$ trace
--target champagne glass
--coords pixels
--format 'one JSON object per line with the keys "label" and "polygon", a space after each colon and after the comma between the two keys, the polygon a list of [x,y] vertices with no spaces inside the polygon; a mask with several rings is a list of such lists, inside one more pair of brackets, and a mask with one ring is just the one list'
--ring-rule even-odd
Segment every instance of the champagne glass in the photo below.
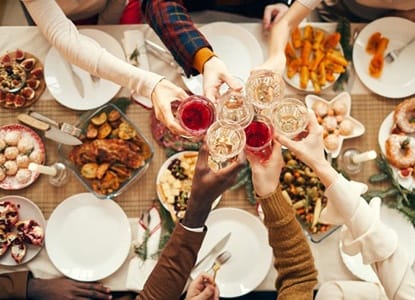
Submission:
{"label": "champagne glass", "polygon": [[229,124],[235,124],[240,125],[243,129],[250,123],[254,116],[254,109],[251,103],[250,103],[242,92],[230,89],[226,92],[219,98],[217,119]]}
{"label": "champagne glass", "polygon": [[231,124],[225,123],[221,121],[217,121],[209,127],[206,136],[206,140],[209,151],[210,157],[219,169],[225,166],[230,162],[241,152],[245,145],[246,140],[244,132],[242,127],[236,124]]}
{"label": "champagne glass", "polygon": [[247,81],[246,86],[246,92],[248,100],[252,102],[255,108],[259,111],[270,108],[272,106],[278,101],[282,99],[285,93],[285,83],[281,74],[274,72],[270,70],[260,70],[252,72]]}
{"label": "champagne glass", "polygon": [[275,129],[278,133],[286,136],[292,139],[305,130],[307,126],[308,122],[308,114],[306,105],[301,101],[297,99],[293,98],[285,98],[277,103],[273,108],[271,112],[272,121]]}
{"label": "champagne glass", "polygon": [[270,156],[272,152],[273,128],[271,121],[266,117],[262,115],[256,115],[248,126],[244,130],[246,138],[246,143],[245,150],[259,157],[261,161],[266,161]]}
{"label": "champagne glass", "polygon": [[180,124],[189,134],[189,138],[195,137],[199,137],[205,134],[209,127],[215,120],[215,107],[213,103],[207,98],[199,95],[192,95],[187,98],[181,102],[177,110],[177,117]]}

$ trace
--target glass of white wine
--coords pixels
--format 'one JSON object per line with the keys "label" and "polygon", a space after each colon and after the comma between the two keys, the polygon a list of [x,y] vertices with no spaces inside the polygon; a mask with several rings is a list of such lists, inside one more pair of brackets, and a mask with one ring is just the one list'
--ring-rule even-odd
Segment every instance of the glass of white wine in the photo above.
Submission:
{"label": "glass of white wine", "polygon": [[249,77],[246,84],[246,93],[248,100],[252,102],[256,110],[259,111],[272,107],[275,103],[283,98],[285,93],[285,88],[286,88],[284,80],[281,74],[274,72],[270,70],[259,70],[257,71],[253,71]]}
{"label": "glass of white wine", "polygon": [[297,99],[293,98],[286,98],[279,101],[273,108],[271,112],[271,116],[275,131],[292,139],[305,130],[307,126],[308,122],[308,113],[306,105],[301,101]]}
{"label": "glass of white wine", "polygon": [[231,124],[225,123],[221,121],[217,121],[211,125],[208,130],[206,136],[207,145],[209,150],[210,158],[216,165],[215,167],[219,169],[225,167],[228,163],[232,162],[243,149],[246,143],[246,139],[244,131],[242,127],[236,124]]}
{"label": "glass of white wine", "polygon": [[230,124],[235,124],[239,125],[243,128],[249,125],[252,120],[254,116],[254,109],[253,105],[249,102],[243,92],[229,89],[224,94],[220,96],[217,108],[217,119],[225,123]]}

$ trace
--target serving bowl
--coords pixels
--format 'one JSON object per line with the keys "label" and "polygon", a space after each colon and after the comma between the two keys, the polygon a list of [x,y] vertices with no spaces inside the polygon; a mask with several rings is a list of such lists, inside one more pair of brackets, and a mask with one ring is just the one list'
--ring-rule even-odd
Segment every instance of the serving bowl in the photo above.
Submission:
{"label": "serving bowl", "polygon": [[152,159],[154,151],[152,146],[139,129],[118,107],[113,104],[108,104],[101,107],[80,121],[76,126],[82,130],[82,134],[81,139],[84,143],[75,147],[60,144],[58,150],[60,157],[70,168],[82,184],[92,193],[101,199],[117,197],[134,181],[141,177],[147,169]]}

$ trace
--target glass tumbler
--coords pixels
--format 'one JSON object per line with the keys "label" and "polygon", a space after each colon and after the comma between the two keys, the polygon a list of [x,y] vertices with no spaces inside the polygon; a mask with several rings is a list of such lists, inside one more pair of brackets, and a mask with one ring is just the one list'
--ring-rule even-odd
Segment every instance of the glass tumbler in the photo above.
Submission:
{"label": "glass tumbler", "polygon": [[286,136],[292,139],[305,130],[307,126],[308,122],[308,111],[306,105],[301,101],[297,99],[293,98],[285,98],[278,102],[273,108],[271,112],[271,116],[273,124],[275,129],[278,133]]}
{"label": "glass tumbler", "polygon": [[217,111],[217,119],[225,123],[230,124],[235,124],[240,125],[243,129],[250,123],[254,116],[254,109],[251,103],[247,99],[245,95],[242,92],[229,89],[229,90],[222,95],[219,99]]}

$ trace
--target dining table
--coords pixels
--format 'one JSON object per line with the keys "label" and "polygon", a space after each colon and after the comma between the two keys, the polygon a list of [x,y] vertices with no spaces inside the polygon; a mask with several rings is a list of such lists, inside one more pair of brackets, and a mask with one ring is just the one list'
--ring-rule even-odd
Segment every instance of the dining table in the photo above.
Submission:
{"label": "dining table", "polygon": [[[152,110],[133,102],[127,109],[127,117],[136,124],[146,138],[150,140],[154,148],[154,155],[149,168],[140,179],[136,181],[120,195],[114,199],[124,211],[130,220],[134,236],[137,220],[142,211],[150,207],[157,197],[156,188],[156,177],[161,166],[166,159],[166,150],[153,139],[150,124]],[[385,118],[402,99],[391,99],[375,94],[365,86],[351,68],[349,91],[352,100],[351,115],[365,126],[364,135],[343,141],[343,149],[356,148],[361,151],[374,150],[379,154],[378,135],[379,127]],[[72,173],[67,183],[59,188],[50,184],[47,175],[42,175],[32,185],[20,190],[0,190],[0,196],[11,195],[19,195],[30,199],[37,204],[47,220],[58,205],[67,198],[75,194],[86,192],[85,188]],[[343,263],[339,249],[340,230],[338,230],[319,243],[309,242],[318,272],[319,284],[333,280],[359,280]],[[0,54],[20,48],[33,54],[43,62],[51,46],[36,27],[24,26],[1,26],[0,31]],[[53,97],[47,88],[38,101],[29,108],[58,121],[76,124],[83,111],[77,111],[61,105]],[[144,38],[163,46],[155,32],[146,24],[129,25],[80,26],[79,28],[91,28],[103,31],[109,34],[122,44],[125,32],[136,30],[142,32]],[[217,208],[230,207],[238,208],[258,216],[257,206],[249,202],[244,188],[225,191]],[[147,53],[149,70],[161,74],[178,85],[186,89],[179,73],[167,63],[151,53]],[[366,183],[370,189],[384,187],[387,183],[374,186],[367,179],[378,171],[376,164],[373,160],[365,162],[361,173],[349,176],[354,180]],[[238,23],[257,39],[266,58],[267,52],[267,36],[262,33],[262,23]],[[115,290],[123,290],[122,284],[125,279],[128,262],[127,260],[122,267],[103,281]],[[277,274],[271,263],[268,274],[255,291],[275,291],[275,281]],[[46,165],[60,160],[58,153],[58,144],[48,139],[43,139],[46,149]],[[0,125],[17,123],[17,116],[22,110],[0,109]],[[306,94],[287,85],[286,94],[302,99]],[[329,88],[321,92],[320,96],[329,100],[339,93]],[[26,266],[8,267],[0,265],[0,273],[28,267]],[[122,87],[116,97],[130,97],[130,91]],[[34,264],[36,260],[47,259],[47,254],[44,248],[39,255],[32,260]],[[334,30],[335,23],[316,23],[330,30]],[[353,31],[363,28],[365,24],[352,24]],[[143,47],[144,39],[139,42]],[[125,53],[126,57],[131,53]]]}

